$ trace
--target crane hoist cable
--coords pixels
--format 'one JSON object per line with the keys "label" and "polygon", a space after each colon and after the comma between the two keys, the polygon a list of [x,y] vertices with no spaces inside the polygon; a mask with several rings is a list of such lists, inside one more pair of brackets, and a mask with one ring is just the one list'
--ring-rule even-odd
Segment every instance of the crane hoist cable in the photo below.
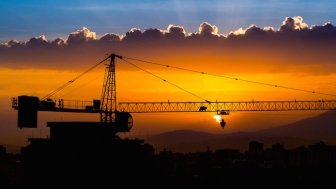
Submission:
{"label": "crane hoist cable", "polygon": [[104,59],[100,61],[94,65],[77,76],[70,80],[53,91],[45,96],[45,97],[42,98],[45,99],[46,99],[51,97],[65,88],[76,81],[76,80],[80,78],[84,75],[92,70],[98,66],[102,63],[106,61],[106,60],[110,58],[110,56],[109,56]]}
{"label": "crane hoist cable", "polygon": [[231,76],[222,75],[210,73],[208,73],[201,71],[189,69],[181,67],[174,66],[162,64],[160,63],[143,60],[134,58],[126,57],[122,57],[125,59],[127,59],[145,63],[155,65],[164,67],[169,68],[181,70],[189,72],[197,73],[211,76],[224,78],[233,80],[237,81],[241,81],[245,82],[250,83],[267,86],[272,87],[281,88],[285,89],[298,91],[303,92],[316,94],[330,96],[336,96],[336,94],[326,93],[317,91],[309,90],[298,88],[281,85],[273,84],[264,82],[249,80]]}
{"label": "crane hoist cable", "polygon": [[65,91],[60,91],[60,93],[58,93],[57,97],[59,98],[63,98],[71,94],[73,94],[74,91],[77,91],[82,88],[97,80],[98,79],[102,78],[100,77],[102,76],[96,76],[95,78],[91,79],[88,81],[72,88],[67,90],[66,93],[61,93]]}
{"label": "crane hoist cable", "polygon": [[[237,81],[241,81],[245,82],[250,83],[280,88],[292,90],[309,93],[324,95],[331,96],[336,96],[336,94],[325,93],[317,91],[313,91],[304,89],[297,88],[274,84],[256,81],[251,80],[243,79],[237,77],[208,73],[201,71],[180,67],[168,65],[163,64],[155,62],[138,59],[137,58],[125,57],[124,58],[124,55],[122,60],[127,61],[124,59],[127,59],[145,63],[164,67],[181,70],[200,74],[229,79]],[[109,56],[108,56],[80,74],[59,87],[50,93],[46,95],[43,99],[46,99],[51,97],[73,83],[78,79],[98,66],[105,61],[111,57]],[[180,89],[194,96],[207,102],[209,102],[209,101],[191,92],[186,90],[181,87],[162,78],[150,72],[149,73],[162,80]],[[131,63],[133,66],[137,66],[135,64]],[[144,71],[148,73],[148,71],[142,69]],[[139,66],[138,68],[141,69]]]}
{"label": "crane hoist cable", "polygon": [[205,99],[205,98],[200,97],[200,96],[185,89],[167,80],[149,71],[136,65],[131,62],[124,59],[120,59],[131,65],[134,67],[135,67],[141,70],[146,73],[151,75],[163,81],[164,82],[165,82],[179,89],[196,97],[206,102],[210,103],[210,101]]}

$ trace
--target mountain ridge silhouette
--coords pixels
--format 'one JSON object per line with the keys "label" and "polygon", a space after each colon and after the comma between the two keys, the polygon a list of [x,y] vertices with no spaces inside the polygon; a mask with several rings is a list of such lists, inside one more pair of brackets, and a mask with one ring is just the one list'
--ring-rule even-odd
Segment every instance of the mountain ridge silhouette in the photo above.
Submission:
{"label": "mountain ridge silhouette", "polygon": [[145,141],[155,147],[157,152],[158,151],[165,149],[171,150],[175,152],[189,152],[204,151],[211,148],[212,150],[229,148],[237,149],[244,151],[248,149],[249,142],[253,140],[259,141],[264,143],[264,147],[267,148],[271,147],[274,143],[281,143],[287,148],[295,148],[303,145],[307,145],[322,141],[332,145],[332,144],[336,144],[336,111],[328,111],[319,115],[294,122],[286,125],[278,126],[253,132],[239,132],[224,134],[216,134],[191,130],[178,130],[162,133],[148,137]]}

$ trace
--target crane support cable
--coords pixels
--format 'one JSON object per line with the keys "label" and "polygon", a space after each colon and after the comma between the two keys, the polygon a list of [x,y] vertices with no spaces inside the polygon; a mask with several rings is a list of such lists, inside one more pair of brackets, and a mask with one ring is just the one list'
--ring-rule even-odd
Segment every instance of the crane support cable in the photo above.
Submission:
{"label": "crane support cable", "polygon": [[163,64],[155,62],[147,61],[139,59],[127,57],[122,57],[125,59],[127,59],[145,63],[159,66],[163,66],[163,67],[176,69],[190,72],[217,77],[219,77],[233,80],[237,81],[241,81],[245,82],[250,83],[267,86],[272,87],[281,88],[285,89],[292,90],[309,93],[324,95],[329,96],[336,96],[336,94],[327,93],[316,91],[309,90],[291,87],[286,86],[282,85],[273,84],[264,82],[255,81],[251,80],[243,79],[237,77],[222,75],[215,74],[203,72],[203,71],[194,70],[181,67],[174,66],[168,65]]}
{"label": "crane support cable", "polygon": [[209,103],[211,102],[203,98],[198,95],[187,90],[169,81],[151,72],[136,65],[131,62],[124,59],[120,59],[131,65],[134,67],[135,67],[141,70],[146,73],[151,75],[169,84],[179,89],[196,97],[208,103]]}
{"label": "crane support cable", "polygon": [[78,79],[98,66],[109,58],[111,57],[109,56],[107,57],[94,65],[77,76],[70,80],[53,91],[45,96],[45,97],[42,98],[45,99],[46,99],[51,97],[68,86],[73,83]]}

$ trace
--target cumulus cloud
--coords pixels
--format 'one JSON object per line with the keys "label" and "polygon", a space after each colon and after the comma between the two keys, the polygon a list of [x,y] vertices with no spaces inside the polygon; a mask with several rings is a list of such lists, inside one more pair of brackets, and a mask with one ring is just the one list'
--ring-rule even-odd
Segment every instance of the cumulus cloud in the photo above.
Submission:
{"label": "cumulus cloud", "polygon": [[142,36],[146,39],[152,40],[156,40],[159,39],[163,37],[163,31],[160,30],[155,28],[154,29],[152,28],[145,30],[142,35],[144,35]]}
{"label": "cumulus cloud", "polygon": [[48,45],[49,43],[45,35],[42,35],[38,37],[34,37],[32,38],[28,41],[26,43],[27,46],[36,46],[36,47],[44,45]]}
{"label": "cumulus cloud", "polygon": [[52,45],[61,46],[65,46],[66,44],[66,40],[65,40],[62,38],[58,38],[51,42]]}
{"label": "cumulus cloud", "polygon": [[126,32],[125,37],[124,36],[123,41],[128,41],[137,40],[141,38],[142,37],[142,33],[140,29],[136,28],[132,28],[130,31]]}
{"label": "cumulus cloud", "polygon": [[313,31],[322,32],[326,33],[325,32],[331,33],[334,32],[336,32],[336,27],[335,27],[329,22],[325,23],[324,25],[320,26],[315,26],[315,25],[311,27],[312,32]]}
{"label": "cumulus cloud", "polygon": [[121,37],[119,35],[112,33],[108,33],[104,35],[98,40],[102,41],[107,42],[117,42],[121,41]]}
{"label": "cumulus cloud", "polygon": [[165,36],[169,37],[180,38],[185,37],[186,35],[185,29],[181,26],[169,25],[166,32],[165,31]]}
{"label": "cumulus cloud", "polygon": [[230,34],[237,35],[244,35],[246,31],[247,30],[242,29],[244,28],[241,28],[237,29],[237,30],[230,33]]}
{"label": "cumulus cloud", "polygon": [[246,29],[244,33],[244,34],[249,35],[260,35],[265,33],[265,32],[264,30],[260,28],[255,25],[252,25]]}
{"label": "cumulus cloud", "polygon": [[162,39],[163,35],[164,37],[164,33],[162,30],[154,28],[150,28],[143,31],[145,32],[141,32],[141,30],[136,28],[132,28],[129,32],[127,32],[125,36],[122,40],[125,41],[137,41],[142,40],[153,41],[157,40]]}
{"label": "cumulus cloud", "polygon": [[96,32],[91,32],[88,28],[84,27],[83,26],[82,30],[79,30],[75,32],[70,33],[68,37],[67,42],[69,44],[74,44],[86,42],[93,40],[96,40]]}
{"label": "cumulus cloud", "polygon": [[263,29],[258,27],[255,25],[251,25],[250,27],[246,29],[244,34],[248,36],[264,36],[266,34],[270,33],[274,33],[274,29],[271,27],[264,27]]}
{"label": "cumulus cloud", "polygon": [[166,38],[172,39],[173,38],[179,39],[180,38],[187,37],[184,28],[181,26],[169,25],[167,29],[168,30],[163,30],[154,28],[150,28],[143,31],[143,33],[140,29],[134,28],[133,28],[129,31],[126,34],[121,40],[124,41],[136,41],[143,40],[150,41],[154,41]]}
{"label": "cumulus cloud", "polygon": [[227,37],[228,38],[235,38],[236,36],[251,37],[249,38],[260,37],[265,37],[266,34],[270,33],[274,33],[274,29],[271,27],[269,27],[261,28],[255,25],[252,25],[246,28],[247,29],[240,28],[237,30],[230,33]]}
{"label": "cumulus cloud", "polygon": [[20,42],[16,40],[11,40],[6,43],[2,43],[0,46],[5,47],[9,47],[7,48],[19,46],[20,44]]}
{"label": "cumulus cloud", "polygon": [[216,35],[218,34],[218,30],[217,26],[209,24],[210,23],[204,22],[200,25],[199,30],[199,32],[198,32],[200,36],[209,36]]}
{"label": "cumulus cloud", "polygon": [[273,32],[276,30],[274,28],[270,26],[267,26],[263,28],[264,31]]}
{"label": "cumulus cloud", "polygon": [[288,31],[299,30],[303,30],[308,29],[308,25],[304,22],[302,17],[301,16],[298,16],[294,17],[286,17],[282,24],[281,28],[280,26],[280,31]]}

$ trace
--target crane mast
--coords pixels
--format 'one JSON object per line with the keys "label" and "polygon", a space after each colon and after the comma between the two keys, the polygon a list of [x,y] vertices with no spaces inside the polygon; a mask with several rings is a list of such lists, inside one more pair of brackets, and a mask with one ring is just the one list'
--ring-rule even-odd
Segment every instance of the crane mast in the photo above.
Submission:
{"label": "crane mast", "polygon": [[111,54],[109,58],[110,58],[110,62],[107,65],[105,72],[104,80],[102,89],[101,98],[100,121],[104,123],[114,123],[116,119],[117,106],[116,97],[116,85],[115,66],[115,62],[116,58],[118,58],[122,59],[122,56]]}

